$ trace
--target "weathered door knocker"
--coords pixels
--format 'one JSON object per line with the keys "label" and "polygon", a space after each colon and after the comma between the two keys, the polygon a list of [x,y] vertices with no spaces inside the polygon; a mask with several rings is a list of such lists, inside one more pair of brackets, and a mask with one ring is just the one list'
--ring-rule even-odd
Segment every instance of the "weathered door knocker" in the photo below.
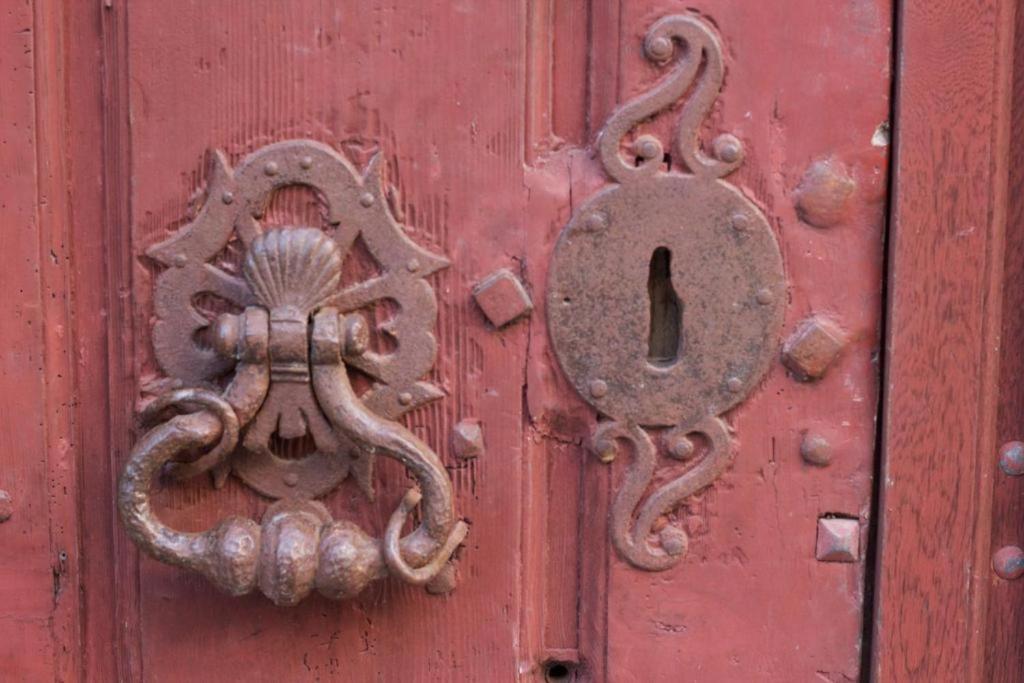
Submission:
{"label": "weathered door knocker", "polygon": [[[647,59],[665,65],[677,54],[673,71],[649,91],[614,111],[599,137],[598,152],[606,174],[615,182],[579,207],[559,237],[549,275],[547,301],[549,333],[562,369],[582,397],[610,420],[598,422],[590,445],[605,463],[614,459],[620,441],[630,444],[634,459],[612,506],[610,536],[621,557],[640,569],[663,570],[676,564],[687,551],[686,531],[670,523],[655,533],[656,524],[689,496],[713,483],[729,465],[733,454],[729,428],[719,416],[745,398],[763,376],[776,351],[786,293],[781,254],[764,214],[734,186],[722,180],[744,162],[741,141],[726,133],[713,140],[711,157],[702,152],[698,132],[722,86],[724,69],[720,45],[712,30],[696,16],[676,15],[658,20],[649,30],[643,43]],[[673,104],[688,92],[672,147],[673,166],[685,165],[688,172],[664,169],[664,147],[654,136],[644,135],[633,141],[630,160],[623,159],[622,140],[634,126]],[[655,475],[657,447],[644,427],[663,427],[666,454],[691,465],[684,473],[644,496]],[[701,457],[691,436],[702,434],[707,445]]]}
{"label": "weathered door knocker", "polygon": [[[200,572],[229,594],[243,595],[257,588],[278,605],[295,605],[314,589],[333,600],[356,596],[372,581],[391,575],[415,585],[427,584],[443,569],[469,528],[455,517],[451,481],[437,454],[397,421],[401,414],[442,396],[441,390],[421,379],[434,364],[437,305],[434,292],[425,277],[447,266],[447,261],[413,244],[393,218],[381,189],[377,155],[361,177],[349,162],[326,145],[304,139],[269,145],[251,154],[232,170],[221,152],[214,155],[205,203],[195,220],[146,253],[166,268],[156,280],[154,342],[157,361],[168,376],[193,387],[173,390],[158,397],[142,414],[143,423],[152,425],[135,446],[119,480],[118,505],[127,532],[142,549],[160,561]],[[150,508],[151,479],[165,467],[177,479],[211,472],[218,489],[231,472],[259,493],[277,500],[264,514],[261,526],[249,518],[229,517],[203,533],[179,532],[161,523]],[[318,499],[351,474],[371,499],[374,457],[379,453],[400,461],[417,481],[389,519],[382,539],[372,538],[351,521],[334,520]],[[289,185],[307,185],[320,193],[326,205],[328,229],[303,227],[263,230],[259,222],[274,191]],[[359,237],[382,272],[350,287],[341,287],[342,260]],[[360,311],[386,300],[396,303],[399,311],[380,328],[398,346],[386,353],[371,348],[369,322]],[[271,444],[308,435],[315,441],[315,451],[295,460],[278,456]],[[200,295],[212,295],[232,306],[212,323],[195,306]],[[349,378],[349,367],[371,378],[370,389],[359,395]],[[422,522],[403,538],[403,524],[419,504]],[[242,247],[240,263],[223,256],[235,236]]]}

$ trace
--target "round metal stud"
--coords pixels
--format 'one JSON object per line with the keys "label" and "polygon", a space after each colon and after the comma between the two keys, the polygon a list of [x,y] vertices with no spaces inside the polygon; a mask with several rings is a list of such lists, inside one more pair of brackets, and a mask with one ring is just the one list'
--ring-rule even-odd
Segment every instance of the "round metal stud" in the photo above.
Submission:
{"label": "round metal stud", "polygon": [[269,176],[274,176],[278,174],[279,170],[278,163],[271,161],[266,163],[264,167],[264,173]]}
{"label": "round metal stud", "polygon": [[634,152],[639,156],[645,159],[654,159],[662,153],[662,147],[656,139],[650,136],[642,136],[635,141],[633,146]]}
{"label": "round metal stud", "polygon": [[716,157],[721,160],[727,163],[734,163],[739,161],[742,157],[742,144],[735,136],[728,134],[724,134],[717,137],[713,142],[713,149]]}
{"label": "round metal stud", "polygon": [[1000,448],[999,457],[999,466],[1003,473],[1009,476],[1019,476],[1024,474],[1024,442],[1018,441],[1009,441]]}
{"label": "round metal stud", "polygon": [[375,199],[373,195],[369,193],[365,193],[360,196],[359,201],[360,205],[367,208],[373,205],[375,201]]}
{"label": "round metal stud", "polygon": [[1013,580],[1018,578],[1024,574],[1024,550],[1017,546],[1004,546],[995,553],[993,557],[993,571],[1001,578],[1007,580]]}
{"label": "round metal stud", "polygon": [[742,389],[743,385],[742,380],[738,377],[729,377],[726,382],[726,386],[729,391],[734,393],[738,392]]}
{"label": "round metal stud", "polygon": [[234,197],[233,193],[229,191],[226,191],[222,193],[221,199],[224,204],[229,205],[234,202]]}
{"label": "round metal stud", "polygon": [[669,525],[662,529],[659,534],[659,539],[663,550],[668,554],[672,556],[681,556],[686,552],[688,544],[688,539],[686,533],[680,529]]}
{"label": "round metal stud", "polygon": [[591,395],[596,398],[600,398],[606,396],[609,388],[606,382],[600,379],[591,380],[589,387]]}
{"label": "round metal stud", "polygon": [[695,452],[695,447],[691,439],[682,434],[674,433],[667,438],[667,452],[670,457],[680,461],[686,461],[692,458]]}
{"label": "round metal stud", "polygon": [[826,466],[831,463],[832,457],[832,450],[831,445],[826,438],[818,434],[808,433],[804,437],[800,447],[800,452],[801,456],[807,463],[821,467]]}
{"label": "round metal stud", "polygon": [[663,36],[660,36],[646,42],[646,52],[654,61],[663,61],[667,60],[672,56],[674,49],[671,39]]}

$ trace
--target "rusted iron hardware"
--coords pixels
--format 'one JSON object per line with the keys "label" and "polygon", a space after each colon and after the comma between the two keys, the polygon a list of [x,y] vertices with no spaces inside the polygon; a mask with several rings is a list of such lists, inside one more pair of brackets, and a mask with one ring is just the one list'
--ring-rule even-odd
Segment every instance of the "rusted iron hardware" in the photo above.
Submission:
{"label": "rusted iron hardware", "polygon": [[[425,277],[445,267],[448,262],[409,241],[387,207],[375,156],[362,175],[331,147],[299,139],[263,147],[231,169],[222,153],[215,153],[205,202],[196,219],[147,254],[166,269],[156,279],[154,341],[157,360],[167,375],[189,386],[159,396],[143,412],[142,421],[150,427],[133,449],[119,482],[119,511],[130,536],[146,552],[161,561],[200,572],[225,591],[238,596],[257,588],[279,605],[295,605],[314,589],[333,600],[356,596],[371,582],[389,575],[417,585],[426,584],[442,571],[468,530],[455,516],[451,480],[435,452],[395,420],[408,411],[443,395],[437,387],[421,380],[435,360],[436,298]],[[204,533],[179,532],[161,523],[151,510],[150,487],[160,471],[184,479],[210,471],[218,488],[230,472],[273,502],[260,523],[231,516]],[[317,498],[330,492],[351,473],[371,500],[373,464],[378,453],[398,460],[416,480],[387,523],[382,540],[373,538],[351,521],[334,520]],[[262,229],[259,221],[276,189],[299,184],[316,189],[326,205],[328,229],[305,227]],[[350,286],[342,286],[342,262],[359,237],[381,272]],[[374,305],[387,301],[397,304],[397,312],[374,332],[392,338],[390,349],[371,343]],[[196,305],[200,297],[215,297],[227,309],[211,321]],[[418,506],[420,524],[404,537],[401,529]],[[289,452],[288,443],[309,443],[308,453]]]}
{"label": "rusted iron hardware", "polygon": [[[764,214],[735,187],[722,179],[743,163],[743,147],[737,138],[723,133],[712,142],[710,155],[702,150],[699,131],[722,85],[724,69],[719,41],[704,22],[694,16],[674,15],[655,22],[643,43],[648,60],[666,65],[677,55],[671,72],[651,90],[621,107],[609,118],[598,141],[598,156],[614,184],[595,195],[577,209],[557,242],[548,282],[547,313],[550,337],[563,371],[583,398],[610,420],[597,423],[591,446],[604,462],[612,461],[621,443],[629,444],[634,457],[611,510],[611,538],[620,555],[638,568],[660,571],[676,564],[687,550],[687,534],[672,524],[654,531],[686,498],[709,485],[728,467],[732,457],[731,433],[720,415],[742,401],[760,381],[777,352],[786,288],[780,251]],[[660,140],[644,134],[627,146],[623,139],[637,124],[674,104],[688,92],[668,161]],[[645,495],[655,476],[657,453],[655,443],[643,427],[669,427],[663,438],[667,455],[688,464],[682,474]],[[695,435],[707,446],[698,450]]]}

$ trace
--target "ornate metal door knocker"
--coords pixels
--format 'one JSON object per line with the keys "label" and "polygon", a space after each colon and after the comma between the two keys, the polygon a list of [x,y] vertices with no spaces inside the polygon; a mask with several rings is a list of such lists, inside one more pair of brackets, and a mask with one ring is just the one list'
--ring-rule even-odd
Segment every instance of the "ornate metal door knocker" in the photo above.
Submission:
{"label": "ornate metal door knocker", "polygon": [[[361,177],[345,158],[323,144],[299,139],[263,147],[231,169],[222,153],[215,154],[205,202],[196,219],[147,253],[166,268],[156,280],[154,342],[157,361],[167,375],[195,388],[173,390],[157,398],[141,416],[151,426],[135,446],[120,478],[118,506],[131,539],[158,560],[201,572],[223,590],[238,596],[257,588],[278,605],[295,605],[314,589],[333,600],[356,596],[372,581],[390,574],[412,584],[426,584],[441,570],[467,534],[467,525],[455,517],[451,482],[436,453],[395,420],[406,412],[443,395],[437,387],[420,380],[434,364],[437,304],[427,276],[447,266],[448,262],[411,242],[391,215],[380,184],[377,156]],[[185,533],[162,525],[150,508],[151,479],[164,468],[179,479],[210,471],[218,488],[231,472],[256,491],[275,500],[259,523],[231,516],[204,533]],[[417,481],[390,518],[382,539],[372,538],[353,522],[334,519],[317,499],[331,491],[351,473],[371,499],[374,457],[379,453],[401,462]],[[297,227],[264,231],[259,223],[275,190],[290,185],[305,185],[318,191],[326,204],[328,229]],[[341,285],[342,261],[359,237],[378,265],[381,273],[347,288]],[[361,311],[385,300],[398,307],[381,331],[392,339],[393,350],[382,352],[371,348],[369,322]],[[316,444],[313,452],[296,459],[281,458],[274,445],[306,435]],[[212,323],[197,310],[197,297],[214,296],[232,306]],[[369,389],[359,394],[349,377],[350,367],[370,378]],[[241,247],[241,264],[234,268],[224,264],[229,244]],[[418,505],[421,523],[403,538],[404,523]]]}
{"label": "ornate metal door knocker", "polygon": [[[582,397],[610,420],[599,422],[592,436],[592,447],[606,463],[613,459],[620,441],[630,444],[634,458],[611,509],[611,540],[623,558],[639,568],[663,571],[685,555],[689,537],[672,523],[655,533],[658,518],[671,513],[685,498],[711,484],[729,465],[732,455],[731,435],[720,415],[743,400],[763,376],[776,351],[786,293],[781,254],[765,216],[737,188],[722,179],[741,165],[744,151],[735,136],[721,135],[713,141],[711,157],[700,150],[699,130],[721,88],[724,69],[719,42],[711,30],[695,16],[677,15],[661,19],[649,29],[644,45],[646,58],[663,65],[678,54],[672,71],[651,90],[613,112],[602,132],[597,147],[604,169],[614,183],[578,208],[559,237],[549,275],[547,301],[549,333],[562,369]],[[635,125],[671,105],[688,92],[671,152],[689,171],[665,170],[663,145],[654,136],[639,136],[633,143],[629,161],[622,157],[622,139]],[[644,496],[655,475],[657,447],[644,427],[671,427],[663,433],[666,454],[691,465],[679,476]],[[701,456],[691,436],[701,434],[706,445]]]}

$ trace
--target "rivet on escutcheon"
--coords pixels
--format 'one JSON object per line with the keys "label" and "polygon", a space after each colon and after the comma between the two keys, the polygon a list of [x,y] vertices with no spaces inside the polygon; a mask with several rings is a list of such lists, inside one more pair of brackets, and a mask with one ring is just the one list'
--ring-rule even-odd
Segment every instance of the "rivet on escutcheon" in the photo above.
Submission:
{"label": "rivet on escutcheon", "polygon": [[640,137],[634,142],[633,147],[634,153],[640,157],[648,160],[656,158],[663,153],[661,145],[655,137],[645,135]]}
{"label": "rivet on escutcheon", "polygon": [[659,532],[659,539],[663,550],[668,554],[672,556],[679,556],[685,553],[688,543],[687,534],[682,530],[672,526],[667,526]]}
{"label": "rivet on escutcheon", "polygon": [[367,208],[373,205],[375,201],[375,199],[373,195],[369,193],[365,193],[360,196],[359,201],[360,205]]}
{"label": "rivet on escutcheon", "polygon": [[1024,472],[1024,442],[1018,441],[1009,441],[1000,448],[999,455],[999,467],[1007,476],[1021,476]]}
{"label": "rivet on escutcheon", "polygon": [[1004,546],[997,551],[993,557],[993,569],[997,576],[1006,580],[1013,580],[1018,578],[1024,574],[1024,550],[1017,546]]}
{"label": "rivet on escutcheon", "polygon": [[691,459],[695,452],[695,447],[693,441],[684,434],[673,431],[667,434],[665,438],[666,450],[669,456],[680,461],[686,461]]}
{"label": "rivet on escutcheon", "polygon": [[601,398],[607,395],[609,387],[605,381],[600,379],[595,379],[590,382],[589,387],[589,391],[594,398]]}
{"label": "rivet on escutcheon", "polygon": [[659,62],[668,60],[672,55],[674,48],[671,39],[664,36],[659,36],[646,42],[645,48],[648,55],[654,60]]}
{"label": "rivet on escutcheon", "polygon": [[712,144],[712,148],[717,158],[727,163],[734,163],[738,161],[742,158],[743,151],[742,144],[735,136],[728,134],[724,134],[715,138]]}
{"label": "rivet on escutcheon", "polygon": [[731,377],[726,380],[726,386],[729,391],[735,393],[739,392],[743,388],[743,384],[742,380],[738,377]]}
{"label": "rivet on escutcheon", "polygon": [[264,167],[264,171],[267,176],[274,176],[278,174],[279,168],[276,162],[271,161],[267,163]]}

